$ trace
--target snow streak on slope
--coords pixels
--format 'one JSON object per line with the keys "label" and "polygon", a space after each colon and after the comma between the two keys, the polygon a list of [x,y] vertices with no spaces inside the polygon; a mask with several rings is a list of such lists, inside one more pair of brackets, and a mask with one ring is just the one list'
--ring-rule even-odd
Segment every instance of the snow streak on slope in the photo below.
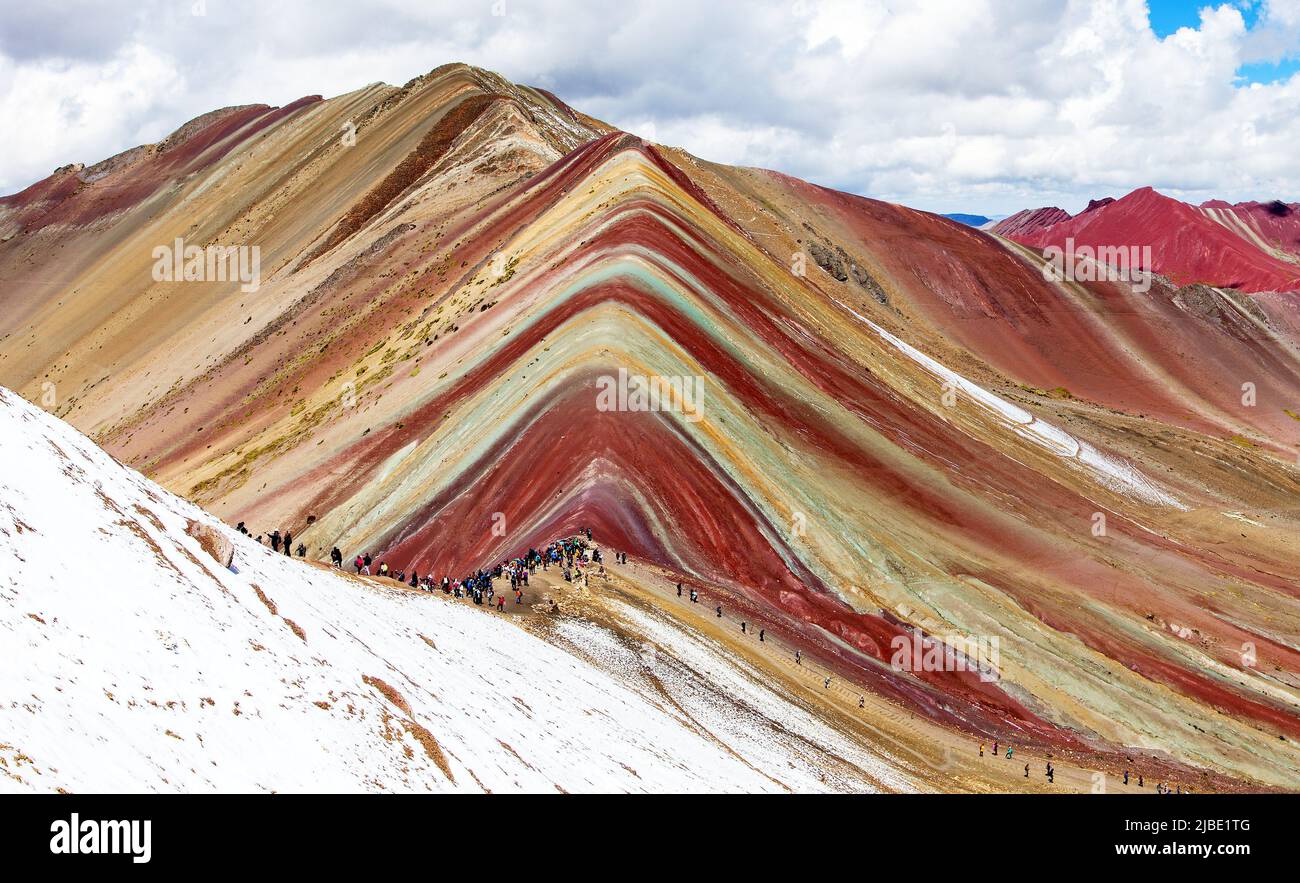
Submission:
{"label": "snow streak on slope", "polygon": [[916,349],[846,305],[847,310],[869,326],[886,341],[945,384],[969,397],[1005,426],[1060,458],[1077,463],[1104,484],[1137,496],[1153,504],[1183,508],[1176,499],[1140,473],[1132,464],[1103,453],[1050,423],[1037,418],[1027,411],[986,390]]}
{"label": "snow streak on slope", "polygon": [[[617,663],[607,672],[479,609],[358,580],[271,552],[112,460],[76,431],[0,388],[0,629],[7,656],[0,678],[0,789],[130,791],[217,790],[778,790],[865,789],[885,777],[894,788],[907,788],[906,780],[860,750],[853,753],[871,775],[840,774],[827,782],[819,770],[832,745],[825,726],[762,684],[751,670],[726,671],[725,658],[661,623],[662,639],[681,649],[675,693],[711,710],[708,715],[650,695],[639,672]],[[562,629],[616,661],[631,654],[615,636],[591,624],[561,622]],[[727,691],[688,678],[691,654],[706,660]],[[187,527],[214,545],[234,543],[232,568],[220,565]],[[740,708],[751,744],[728,746]]]}

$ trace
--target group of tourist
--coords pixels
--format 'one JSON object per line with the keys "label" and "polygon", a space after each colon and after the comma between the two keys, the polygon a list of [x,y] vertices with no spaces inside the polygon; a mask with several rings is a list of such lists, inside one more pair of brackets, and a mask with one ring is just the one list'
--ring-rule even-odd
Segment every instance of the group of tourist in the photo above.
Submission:
{"label": "group of tourist", "polygon": [[[421,576],[413,566],[409,574],[404,570],[392,570],[383,559],[377,560],[368,552],[359,553],[351,563],[357,575],[373,575],[403,583],[411,588],[429,592],[439,591],[456,598],[466,598],[481,606],[485,603],[503,613],[508,595],[497,592],[497,581],[509,580],[509,591],[516,605],[524,604],[524,590],[529,584],[529,576],[539,569],[548,570],[552,565],[561,569],[564,581],[586,586],[588,573],[593,567],[604,573],[603,557],[600,550],[591,545],[592,533],[589,528],[584,528],[576,535],[554,541],[541,550],[531,547],[522,555],[506,559],[489,568],[477,570],[459,577],[444,575],[439,579],[428,573]],[[330,553],[331,566],[342,569],[344,556],[337,546]]]}
{"label": "group of tourist", "polygon": [[[260,544],[269,544],[275,552],[282,552],[287,555],[295,554],[299,557],[305,557],[307,550],[305,544],[300,542],[294,550],[292,533],[286,530],[283,534],[277,529],[272,531],[267,535],[265,541],[263,535],[259,534],[252,538]],[[242,534],[252,537],[242,520],[235,528]]]}

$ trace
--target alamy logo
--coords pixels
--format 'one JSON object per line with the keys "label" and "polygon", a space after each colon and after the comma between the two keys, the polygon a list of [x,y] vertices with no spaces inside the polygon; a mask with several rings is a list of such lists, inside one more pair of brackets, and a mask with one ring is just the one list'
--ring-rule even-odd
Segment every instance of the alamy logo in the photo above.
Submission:
{"label": "alamy logo", "polygon": [[256,292],[260,286],[260,246],[226,246],[213,244],[203,248],[196,245],[186,245],[182,238],[177,238],[173,245],[159,245],[152,250],[153,263],[152,278],[158,282],[175,282],[188,281],[211,282],[240,281],[243,293]]}
{"label": "alamy logo", "polygon": [[704,390],[704,378],[700,376],[629,375],[626,369],[620,368],[617,376],[603,375],[597,378],[596,408],[600,411],[680,411],[687,422],[694,423],[702,419],[702,405]]}
{"label": "alamy logo", "polygon": [[149,863],[151,856],[151,820],[81,820],[77,813],[72,813],[69,820],[56,820],[50,825],[51,834],[50,849],[53,854],[130,854],[134,863],[138,864]]}
{"label": "alamy logo", "polygon": [[1049,281],[1089,282],[1096,281],[1127,282],[1132,284],[1135,291],[1146,292],[1151,286],[1152,246],[1076,246],[1074,238],[1068,236],[1064,249],[1054,245],[1044,248],[1043,255],[1048,261],[1043,268],[1044,277]]}

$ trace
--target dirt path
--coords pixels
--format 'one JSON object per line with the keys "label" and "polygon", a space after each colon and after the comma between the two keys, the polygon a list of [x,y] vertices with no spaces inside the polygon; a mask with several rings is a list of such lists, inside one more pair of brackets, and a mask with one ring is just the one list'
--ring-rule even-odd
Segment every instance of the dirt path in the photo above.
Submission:
{"label": "dirt path", "polygon": [[[777,678],[786,693],[849,738],[902,760],[924,785],[939,791],[1156,794],[1156,779],[1147,778],[1142,788],[1137,787],[1137,766],[1133,768],[1129,786],[1123,785],[1123,769],[1104,762],[1088,763],[1060,752],[1046,752],[1000,743],[997,757],[986,739],[982,758],[980,739],[949,730],[869,690],[834,671],[817,653],[801,649],[801,659],[796,662],[795,647],[779,634],[769,632],[760,640],[758,627],[741,631],[740,620],[726,610],[732,596],[725,590],[699,585],[700,601],[692,604],[685,584],[681,599],[676,594],[677,575],[656,566],[630,559],[628,565],[605,564],[605,575],[592,568],[586,588],[562,580],[560,567],[535,571],[519,605],[506,584],[503,612],[485,602],[479,609],[487,615],[506,616],[527,629],[532,621],[544,619],[553,599],[563,612],[575,602],[598,605],[608,598],[674,617],[695,633],[709,638],[754,667]],[[476,607],[471,598],[424,592],[391,579],[342,571],[345,577],[373,586]],[[1046,780],[1046,763],[1054,766],[1054,782]],[[715,615],[718,604],[723,605],[723,616]],[[1006,749],[1013,748],[1013,758],[1005,758]],[[327,569],[321,562],[306,562]],[[1196,791],[1212,790],[1200,785]]]}
{"label": "dirt path", "polygon": [[[797,663],[794,646],[781,635],[767,632],[761,641],[756,627],[741,631],[741,620],[727,611],[728,592],[700,585],[700,602],[691,603],[686,583],[680,600],[676,594],[677,576],[661,568],[631,559],[627,565],[606,565],[607,577],[593,577],[585,595],[592,599],[611,593],[620,600],[668,614],[687,625],[692,632],[707,636],[756,667],[779,678],[787,691],[833,726],[910,763],[916,776],[937,790],[1049,793],[1156,793],[1156,780],[1149,777],[1139,789],[1135,765],[1127,787],[1123,782],[1123,769],[1102,763],[1090,763],[1058,751],[1051,754],[1017,745],[999,744],[999,755],[994,757],[990,740],[984,743],[984,757],[980,756],[980,739],[949,730],[841,676],[814,653],[803,649]],[[533,581],[542,594],[560,599],[583,592],[540,570]],[[1050,759],[1054,769],[1054,782],[1046,778],[1046,765]],[[722,618],[715,615],[718,604],[723,606]],[[1011,760],[1004,756],[1008,748],[1014,749]]]}

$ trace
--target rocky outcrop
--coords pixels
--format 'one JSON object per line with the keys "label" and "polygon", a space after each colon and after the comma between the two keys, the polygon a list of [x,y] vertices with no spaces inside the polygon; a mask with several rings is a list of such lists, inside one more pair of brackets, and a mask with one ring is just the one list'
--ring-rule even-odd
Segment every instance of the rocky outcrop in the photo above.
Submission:
{"label": "rocky outcrop", "polygon": [[233,561],[234,547],[230,540],[218,530],[210,526],[191,519],[186,525],[186,534],[197,540],[202,548],[206,552],[225,569],[230,569]]}
{"label": "rocky outcrop", "polygon": [[809,247],[809,251],[816,264],[838,281],[846,282],[850,277],[879,303],[888,306],[888,297],[883,289],[870,273],[855,262],[841,246],[828,247],[814,241]]}

